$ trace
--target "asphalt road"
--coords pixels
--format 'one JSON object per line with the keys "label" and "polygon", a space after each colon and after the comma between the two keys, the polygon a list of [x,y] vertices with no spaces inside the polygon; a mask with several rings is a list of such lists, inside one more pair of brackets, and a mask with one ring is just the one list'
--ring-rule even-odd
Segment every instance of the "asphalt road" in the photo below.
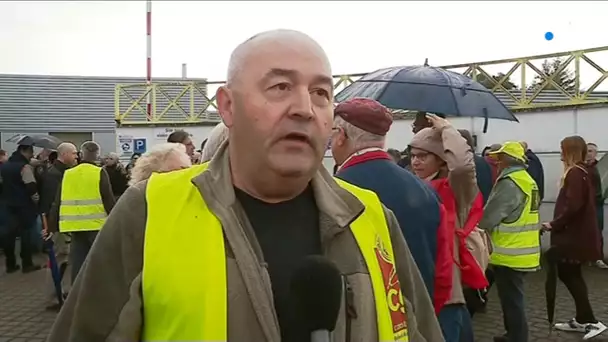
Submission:
{"label": "asphalt road", "polygon": [[[46,311],[45,307],[48,303],[48,289],[45,289],[45,278],[47,270],[43,270],[28,274],[17,273],[11,274],[0,274],[0,342],[24,342],[28,341],[42,342],[46,337],[55,317],[55,313]],[[530,342],[555,342],[580,341],[583,335],[579,334],[554,332],[549,337],[546,319],[544,288],[544,276],[543,271],[529,275],[526,280],[527,308],[528,319],[530,323]],[[602,270],[594,268],[586,268],[585,273],[589,288],[593,307],[598,319],[608,323],[608,274],[608,270]],[[489,305],[486,313],[476,315],[474,322],[476,341],[481,342],[491,342],[493,336],[502,334],[502,318],[498,300],[494,290],[491,293]],[[574,310],[573,303],[564,287],[559,284],[556,314],[558,320],[566,320],[574,316]],[[592,340],[608,342],[608,332],[601,336]]]}

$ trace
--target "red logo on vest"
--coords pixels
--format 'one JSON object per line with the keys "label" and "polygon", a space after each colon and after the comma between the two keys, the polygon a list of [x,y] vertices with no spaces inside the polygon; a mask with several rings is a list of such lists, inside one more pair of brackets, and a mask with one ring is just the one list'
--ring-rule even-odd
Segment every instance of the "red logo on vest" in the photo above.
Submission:
{"label": "red logo on vest", "polygon": [[407,320],[405,303],[394,263],[384,247],[379,237],[378,236],[376,243],[375,251],[381,271],[385,288],[394,333],[396,338],[400,338],[406,335],[407,331]]}

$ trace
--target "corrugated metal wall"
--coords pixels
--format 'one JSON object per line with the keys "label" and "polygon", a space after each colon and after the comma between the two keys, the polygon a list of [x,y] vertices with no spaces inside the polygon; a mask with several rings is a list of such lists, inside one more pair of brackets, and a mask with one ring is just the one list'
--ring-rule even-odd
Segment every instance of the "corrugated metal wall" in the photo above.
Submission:
{"label": "corrugated metal wall", "polygon": [[[145,83],[145,78],[137,78],[61,76],[0,74],[0,131],[9,132],[32,132],[36,131],[75,132],[114,132],[115,128],[114,113],[114,91],[116,83]],[[153,81],[164,82],[180,82],[181,79],[157,78]],[[178,94],[168,89],[168,94],[174,97]],[[191,79],[188,81],[205,81],[202,79]]]}

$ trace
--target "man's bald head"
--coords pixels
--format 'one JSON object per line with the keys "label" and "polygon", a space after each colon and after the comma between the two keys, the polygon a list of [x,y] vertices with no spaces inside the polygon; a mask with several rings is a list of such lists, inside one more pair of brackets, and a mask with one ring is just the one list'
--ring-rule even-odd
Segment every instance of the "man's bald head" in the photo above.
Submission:
{"label": "man's bald head", "polygon": [[71,166],[76,163],[77,155],[77,147],[73,144],[68,142],[64,142],[59,145],[57,149],[58,156],[57,160],[66,165]]}
{"label": "man's bald head", "polygon": [[218,111],[229,130],[229,149],[231,165],[235,181],[235,185],[253,195],[268,202],[290,197],[295,192],[305,189],[312,176],[320,167],[333,124],[333,82],[331,69],[327,56],[319,44],[305,34],[291,30],[275,30],[258,34],[238,46],[231,55],[226,85],[219,88],[216,94]]}
{"label": "man's bald head", "polygon": [[289,46],[294,45],[307,47],[321,56],[327,61],[327,67],[330,69],[329,61],[322,47],[314,40],[309,36],[299,31],[286,29],[278,29],[263,32],[255,35],[245,41],[235,48],[230,57],[226,85],[231,88],[238,78],[238,74],[245,68],[248,61],[248,57],[253,53],[264,53],[264,50],[279,46]]}
{"label": "man's bald head", "polygon": [[59,155],[65,154],[67,152],[77,152],[77,149],[75,145],[71,143],[67,142],[63,142],[65,143],[62,143],[58,146],[57,151]]}

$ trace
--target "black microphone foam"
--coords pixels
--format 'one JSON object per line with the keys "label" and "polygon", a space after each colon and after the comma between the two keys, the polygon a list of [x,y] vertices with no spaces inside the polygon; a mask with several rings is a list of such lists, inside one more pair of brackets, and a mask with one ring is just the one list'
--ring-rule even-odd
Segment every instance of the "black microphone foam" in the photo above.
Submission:
{"label": "black microphone foam", "polygon": [[298,320],[303,323],[310,332],[321,330],[333,331],[336,324],[341,304],[343,284],[341,274],[336,265],[325,257],[316,255],[306,257],[298,269],[296,269],[291,280],[291,291],[292,303],[294,304]]}

